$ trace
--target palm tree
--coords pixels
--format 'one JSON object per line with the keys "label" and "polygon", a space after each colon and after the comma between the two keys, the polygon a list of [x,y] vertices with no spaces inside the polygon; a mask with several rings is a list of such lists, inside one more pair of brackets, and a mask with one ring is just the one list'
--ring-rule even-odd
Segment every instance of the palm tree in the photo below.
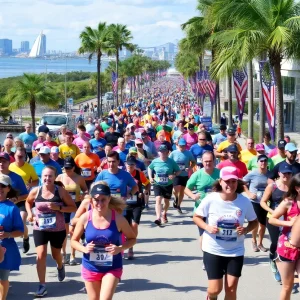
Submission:
{"label": "palm tree", "polygon": [[299,42],[300,30],[300,4],[293,0],[270,0],[266,1],[258,0],[219,0],[214,2],[214,15],[217,22],[225,22],[229,19],[233,27],[224,30],[213,35],[213,40],[218,43],[219,56],[215,65],[217,74],[223,71],[234,61],[238,61],[239,66],[244,66],[253,59],[267,53],[270,64],[273,68],[276,82],[276,132],[277,139],[282,139],[284,134],[283,105],[283,95],[281,73],[281,64],[283,58],[290,59],[298,59],[300,56],[300,46]]}
{"label": "palm tree", "polygon": [[[108,26],[108,39],[110,43],[110,47],[113,48],[116,56],[116,74],[118,79],[119,71],[119,55],[120,51],[124,48],[130,51],[134,51],[135,49],[135,45],[131,43],[130,42],[133,38],[130,31],[128,30],[126,25],[118,24],[112,24]],[[117,88],[116,103],[117,107],[119,105],[118,96],[118,80],[117,83]]]}
{"label": "palm tree", "polygon": [[28,74],[24,73],[22,79],[18,81],[16,86],[8,91],[8,93],[6,97],[6,101],[8,101],[10,108],[15,109],[25,106],[29,105],[32,121],[32,128],[35,133],[35,113],[37,105],[46,105],[52,107],[57,106],[59,102],[59,98],[56,98],[49,85],[45,81],[44,77],[42,75],[32,74]]}
{"label": "palm tree", "polygon": [[80,37],[81,41],[81,45],[78,51],[81,54],[85,53],[89,53],[89,62],[91,62],[94,55],[96,55],[97,59],[97,110],[98,118],[102,112],[102,101],[101,78],[100,74],[101,70],[101,60],[102,56],[105,52],[109,52],[111,50],[109,41],[108,40],[108,28],[105,22],[99,23],[97,29],[92,29],[91,27],[87,26],[84,31],[81,32]]}

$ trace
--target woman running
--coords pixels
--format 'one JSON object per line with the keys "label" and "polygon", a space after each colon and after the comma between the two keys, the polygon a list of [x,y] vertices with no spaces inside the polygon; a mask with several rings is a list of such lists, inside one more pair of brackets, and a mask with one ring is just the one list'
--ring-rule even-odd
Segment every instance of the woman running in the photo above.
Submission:
{"label": "woman running", "polygon": [[[65,277],[65,269],[62,260],[61,249],[66,236],[65,222],[63,213],[67,212],[71,213],[76,211],[76,206],[68,192],[63,188],[57,185],[55,181],[56,175],[56,169],[51,166],[45,166],[42,172],[42,176],[41,180],[44,185],[32,189],[26,201],[26,207],[29,222],[34,222],[33,236],[37,254],[37,271],[40,283],[38,289],[35,294],[36,297],[44,297],[47,293],[45,277],[46,271],[47,246],[49,241],[51,246],[52,258],[57,262],[58,280],[63,281]],[[35,219],[31,210],[35,202]]]}
{"label": "woman running", "polygon": [[[237,169],[232,166],[221,168],[220,175],[220,179],[213,185],[213,192],[205,197],[200,204],[195,213],[193,218],[196,225],[205,230],[203,236],[202,249],[204,254],[203,258],[208,278],[207,300],[215,300],[223,289],[223,280],[224,274],[225,295],[225,299],[236,300],[236,295],[239,278],[242,270],[245,250],[244,245],[245,235],[253,230],[258,224],[254,210],[250,200],[241,194],[244,189],[243,184],[239,179]],[[248,221],[248,226],[244,228],[244,222],[246,218]],[[202,219],[206,217],[206,222]]]}
{"label": "woman running", "polygon": [[[85,179],[79,175],[75,171],[76,165],[74,159],[71,157],[67,157],[64,161],[64,167],[65,173],[57,176],[56,181],[60,182],[64,185],[65,189],[70,195],[72,199],[75,203],[77,208],[79,207],[82,199],[81,192],[87,195],[88,191]],[[66,232],[66,238],[64,241],[62,250],[63,258],[63,263],[65,264],[69,263],[71,265],[76,265],[77,263],[75,257],[75,250],[71,247],[70,259],[67,258],[66,248],[67,242],[67,237],[70,232],[69,225],[71,217],[71,213],[64,213],[65,224]]]}
{"label": "woman running", "polygon": [[[111,196],[111,190],[104,181],[98,181],[91,186],[90,194],[92,198],[92,202],[91,209],[86,213],[80,217],[76,225],[74,233],[72,237],[71,244],[73,248],[83,253],[82,266],[82,276],[84,280],[89,299],[97,300],[102,299],[110,300],[113,296],[118,283],[122,275],[122,259],[121,252],[133,246],[136,242],[135,234],[127,221],[121,214],[122,211],[125,207],[123,200],[119,198]],[[86,245],[82,245],[79,241],[84,229],[86,237]],[[126,236],[126,242],[120,246],[121,232]]]}
{"label": "woman running", "polygon": [[[277,247],[277,257],[276,262],[281,276],[282,286],[280,296],[280,300],[290,300],[291,294],[294,284],[294,276],[295,270],[300,275],[300,269],[299,260],[300,250],[290,243],[291,231],[293,225],[296,220],[296,217],[300,215],[300,174],[298,173],[292,177],[288,190],[284,197],[269,219],[269,223],[278,227],[282,227],[282,231],[279,237]],[[284,216],[284,220],[280,219]]]}

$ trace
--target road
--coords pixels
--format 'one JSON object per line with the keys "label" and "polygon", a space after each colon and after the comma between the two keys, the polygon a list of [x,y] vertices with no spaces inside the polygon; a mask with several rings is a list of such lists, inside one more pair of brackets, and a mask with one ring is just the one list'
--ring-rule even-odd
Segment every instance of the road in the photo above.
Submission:
{"label": "road", "polygon": [[[161,227],[154,226],[154,202],[152,197],[150,210],[143,212],[138,241],[135,247],[135,261],[124,260],[124,273],[114,298],[116,300],[164,300],[168,299],[177,300],[193,300],[206,299],[206,289],[207,285],[206,274],[202,269],[202,262],[198,239],[198,231],[191,218],[193,204],[191,200],[184,199],[184,214],[180,215],[172,208],[170,212],[169,223]],[[247,300],[277,300],[281,286],[275,282],[272,276],[268,261],[268,254],[260,252],[256,253],[252,252],[250,235],[246,240],[246,248],[245,263],[238,290],[238,299]],[[48,255],[47,264],[47,280],[48,294],[47,299],[70,299],[74,300],[87,299],[83,289],[83,284],[80,274],[80,266],[66,266],[66,278],[64,282],[58,282],[56,267],[50,255]],[[22,265],[19,272],[12,272],[10,277],[11,287],[8,298],[10,300],[19,300],[34,299],[33,295],[38,285],[38,281],[35,266],[35,252],[31,233],[30,236],[31,249],[28,254],[22,256]],[[265,241],[265,246],[269,246],[268,234]],[[300,295],[293,295],[292,299],[298,299]]]}

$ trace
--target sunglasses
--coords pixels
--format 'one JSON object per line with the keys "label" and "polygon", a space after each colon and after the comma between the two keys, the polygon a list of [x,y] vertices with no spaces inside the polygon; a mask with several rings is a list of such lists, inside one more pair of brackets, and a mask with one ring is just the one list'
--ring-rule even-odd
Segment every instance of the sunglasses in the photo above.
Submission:
{"label": "sunglasses", "polygon": [[206,141],[206,139],[197,139],[200,141]]}

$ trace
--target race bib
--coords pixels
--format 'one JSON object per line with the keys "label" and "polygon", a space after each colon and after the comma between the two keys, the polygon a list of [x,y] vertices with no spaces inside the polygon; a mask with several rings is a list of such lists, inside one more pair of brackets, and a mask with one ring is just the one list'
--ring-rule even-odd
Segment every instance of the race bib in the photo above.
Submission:
{"label": "race bib", "polygon": [[178,163],[179,168],[181,171],[185,170],[186,166],[185,168],[185,163]]}
{"label": "race bib", "polygon": [[32,150],[32,146],[30,144],[26,144],[24,145],[27,152],[28,152]]}
{"label": "race bib", "polygon": [[236,223],[228,223],[221,221],[220,220],[217,224],[218,230],[216,237],[217,240],[221,240],[229,242],[235,242],[237,239]]}
{"label": "race bib", "polygon": [[202,156],[200,157],[199,155],[197,158],[197,164],[203,163],[202,162]]}
{"label": "race bib", "polygon": [[76,199],[76,192],[69,192],[70,195],[73,201],[77,200]]}
{"label": "race bib", "polygon": [[131,198],[126,200],[126,204],[129,205],[137,205],[138,203],[138,199],[137,195],[133,195]]}
{"label": "race bib", "polygon": [[167,174],[157,174],[156,179],[157,183],[158,183],[162,185],[167,185],[168,183],[168,181],[169,179]]}
{"label": "race bib", "polygon": [[204,190],[205,194],[206,192],[207,194],[212,192],[212,187],[206,187]]}
{"label": "race bib", "polygon": [[121,193],[113,193],[111,194],[115,197],[117,197],[121,198]]}
{"label": "race bib", "polygon": [[260,201],[262,197],[265,190],[265,188],[257,188],[257,194],[256,192],[257,200],[259,200]]}
{"label": "race bib", "polygon": [[108,253],[105,249],[104,247],[95,247],[93,252],[90,253],[90,258],[89,260],[94,264],[98,266],[112,266],[113,262],[113,255]]}
{"label": "race bib", "polygon": [[38,215],[39,221],[39,227],[41,230],[50,229],[56,228],[56,214],[54,213],[50,213],[46,214],[42,214]]}
{"label": "race bib", "polygon": [[81,173],[81,177],[82,176],[86,178],[90,177],[92,173],[92,172],[90,168],[84,168],[86,169],[82,169]]}

